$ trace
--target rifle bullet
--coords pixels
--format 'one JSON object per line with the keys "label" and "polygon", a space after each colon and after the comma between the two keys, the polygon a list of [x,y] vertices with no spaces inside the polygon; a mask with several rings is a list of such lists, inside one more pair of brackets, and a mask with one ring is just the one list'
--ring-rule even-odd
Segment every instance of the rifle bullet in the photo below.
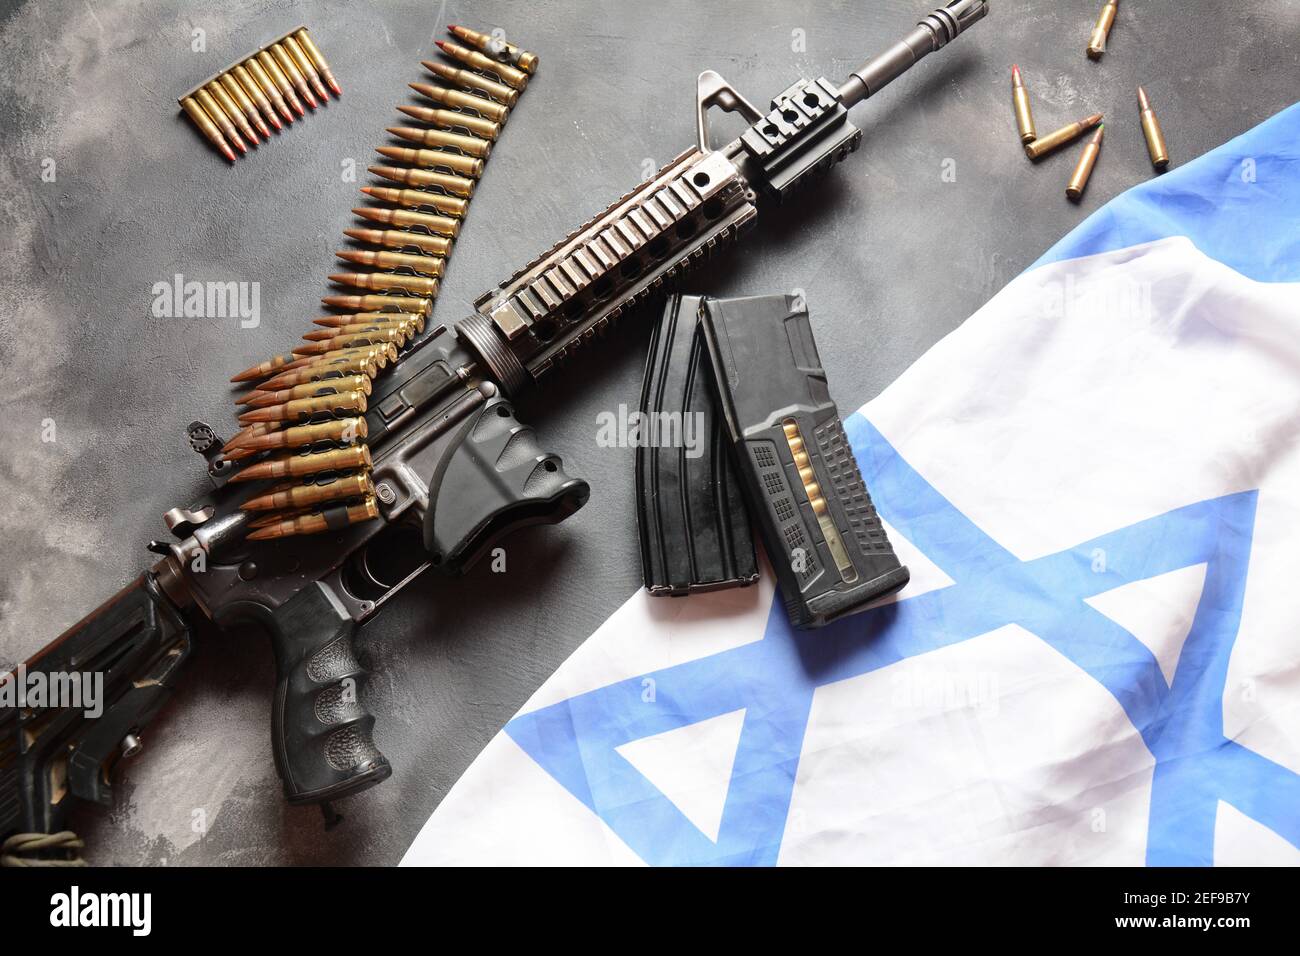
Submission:
{"label": "rifle bullet", "polygon": [[290,427],[246,439],[238,448],[238,452],[256,452],[276,448],[293,448],[309,446],[324,442],[337,442],[348,444],[367,437],[368,428],[364,417],[350,417],[330,421]]}
{"label": "rifle bullet", "polygon": [[268,48],[274,60],[300,97],[314,110],[319,106],[315,96],[305,77],[299,69],[282,43],[275,43]]}
{"label": "rifle bullet", "polygon": [[353,213],[362,218],[383,224],[402,227],[422,226],[432,234],[454,238],[458,235],[460,224],[457,220],[442,216],[433,215],[402,209],[382,209],[371,207],[359,207],[351,209]]}
{"label": "rifle bullet", "polygon": [[339,377],[357,374],[372,378],[378,373],[380,367],[375,357],[363,354],[333,358],[329,362],[309,364],[294,370],[287,370],[265,383],[264,388],[268,390],[277,390],[312,383],[331,381]]}
{"label": "rifle bullet", "polygon": [[1090,59],[1099,60],[1105,52],[1108,36],[1116,17],[1118,0],[1107,0],[1100,13],[1087,47],[1087,55]]}
{"label": "rifle bullet", "polygon": [[478,90],[497,102],[509,106],[514,106],[520,93],[506,85],[490,80],[471,71],[450,67],[444,64],[425,60],[420,63],[432,73],[447,82],[467,89]]}
{"label": "rifle bullet", "polygon": [[221,452],[225,454],[240,447],[245,441],[268,434],[279,429],[282,425],[277,422],[251,424],[243,428],[224,444]]}
{"label": "rifle bullet", "polygon": [[[290,509],[262,514],[252,518],[247,522],[247,526],[250,531],[273,526],[284,520],[308,514],[313,510],[309,507]],[[234,481],[239,479],[239,475],[244,473],[241,471],[232,476],[230,480]],[[259,462],[243,470],[247,471],[263,463]]]}
{"label": "rifle bullet", "polygon": [[231,481],[244,481],[290,477],[327,472],[340,472],[360,468],[371,469],[372,459],[368,445],[358,444],[347,447],[312,453],[294,453],[267,459],[249,466],[232,476]]}
{"label": "rifle bullet", "polygon": [[201,106],[191,97],[186,97],[179,102],[183,110],[199,128],[206,138],[232,163],[238,158],[216,124]]}
{"label": "rifle bullet", "polygon": [[415,274],[440,277],[444,274],[445,259],[438,257],[406,254],[396,252],[343,250],[335,253],[338,258],[360,265],[380,269],[411,269]]}
{"label": "rifle bullet", "polygon": [[432,299],[410,296],[367,295],[332,295],[322,297],[322,305],[353,311],[385,311],[389,310],[401,312],[418,313],[429,316],[432,310]]}
{"label": "rifle bullet", "polygon": [[367,411],[367,398],[361,391],[351,391],[293,400],[279,405],[254,408],[238,416],[241,423],[248,424],[267,422],[277,422],[293,424],[305,424],[331,417],[338,418]]}
{"label": "rifle bullet", "polygon": [[1100,123],[1103,117],[1101,113],[1097,113],[1077,122],[1052,132],[1025,145],[1025,153],[1031,160],[1036,161],[1070,143]]}
{"label": "rifle bullet", "polygon": [[1164,171],[1170,163],[1170,157],[1160,124],[1151,106],[1145,90],[1139,85],[1138,96],[1141,125],[1153,167],[1159,171]]}
{"label": "rifle bullet", "polygon": [[322,102],[328,102],[329,95],[314,65],[294,37],[290,36],[283,39],[280,43],[285,49],[297,68]]}
{"label": "rifle bullet", "polygon": [[390,322],[401,322],[410,323],[418,334],[425,330],[425,316],[416,313],[392,312],[363,312],[354,314],[325,316],[312,321],[319,327],[338,329],[344,326],[364,323],[379,324]]}
{"label": "rifle bullet", "polygon": [[327,413],[337,417],[345,417],[344,413],[364,413],[367,409],[366,394],[356,390],[297,399],[278,405],[255,408],[241,414],[238,419],[241,424],[278,421],[306,421],[319,414]]}
{"label": "rifle bullet", "polygon": [[495,74],[508,87],[521,91],[526,88],[529,77],[527,73],[510,65],[488,57],[479,52],[447,41],[437,40],[436,45],[446,55],[465,64],[470,68]]}
{"label": "rifle bullet", "polygon": [[204,89],[210,93],[226,116],[252,145],[256,146],[260,141],[255,131],[230,95],[216,79],[206,85]]}
{"label": "rifle bullet", "polygon": [[274,57],[265,49],[256,54],[256,59],[286,102],[299,117],[305,116],[305,109],[295,93],[294,86],[281,68]]}
{"label": "rifle bullet", "polygon": [[484,165],[483,160],[443,150],[418,149],[406,147],[383,146],[376,147],[376,151],[387,158],[420,167],[435,169],[443,168],[451,172],[476,179],[482,175]]}
{"label": "rifle bullet", "polygon": [[378,291],[406,291],[427,296],[434,296],[438,293],[439,282],[437,278],[380,272],[346,273],[329,275],[329,280],[337,284],[362,289]]}
{"label": "rifle bullet", "polygon": [[266,140],[270,140],[270,131],[263,120],[256,106],[240,85],[232,73],[228,72],[219,77],[218,81],[246,118],[249,124]]}
{"label": "rifle bullet", "polygon": [[294,36],[314,65],[316,69],[337,97],[341,97],[342,90],[334,76],[325,58],[310,36],[305,27],[295,32]]}
{"label": "rifle bullet", "polygon": [[275,371],[282,368],[287,364],[294,361],[293,357],[281,355],[253,366],[237,374],[229,380],[233,383],[244,382],[266,377]]}
{"label": "rifle bullet", "polygon": [[247,153],[247,148],[235,127],[223,111],[206,87],[198,90],[194,94],[194,98],[212,120],[220,129],[225,139],[235,147],[241,155]]}
{"label": "rifle bullet", "polygon": [[501,128],[498,123],[467,113],[441,109],[434,109],[418,106],[398,105],[398,110],[415,119],[446,130],[464,129],[473,135],[494,142],[498,137]]}
{"label": "rifle bullet", "polygon": [[294,113],[289,107],[280,89],[259,60],[255,57],[251,57],[242,64],[253,79],[286,122],[292,124],[294,120]]}
{"label": "rifle bullet", "polygon": [[469,205],[465,200],[440,193],[411,189],[400,189],[389,187],[368,187],[360,187],[363,193],[377,200],[412,208],[430,207],[445,215],[463,219]]}
{"label": "rifle bullet", "polygon": [[400,323],[388,322],[381,323],[358,323],[341,326],[334,328],[320,328],[307,332],[302,336],[303,340],[311,342],[325,342],[346,335],[374,331],[385,331],[392,330],[399,331],[409,339],[418,333],[413,326]]}
{"label": "rifle bullet", "polygon": [[427,130],[401,126],[385,128],[387,132],[402,139],[427,147],[448,147],[456,149],[470,156],[486,159],[490,153],[491,144],[485,140],[470,136],[432,129]]}
{"label": "rifle bullet", "polygon": [[1085,147],[1069,181],[1066,191],[1067,197],[1074,202],[1080,201],[1086,188],[1099,154],[1103,140],[1105,123],[1098,126],[1095,134]]}
{"label": "rifle bullet", "polygon": [[1017,124],[1022,144],[1027,144],[1036,140],[1036,130],[1033,118],[1029,97],[1018,66],[1013,64],[1012,79],[1013,105]]}
{"label": "rifle bullet", "polygon": [[398,230],[382,230],[363,228],[350,228],[342,230],[346,236],[355,240],[394,249],[416,248],[431,256],[444,257],[450,253],[452,243],[448,238]]}
{"label": "rifle bullet", "polygon": [[372,390],[372,381],[367,375],[355,374],[322,381],[305,383],[281,390],[254,390],[240,397],[235,403],[252,408],[258,408],[276,405],[303,398],[349,391],[359,391],[369,396]]}
{"label": "rifle bullet", "polygon": [[383,165],[368,166],[368,171],[375,175],[403,185],[416,188],[437,187],[451,195],[467,199],[472,196],[475,185],[474,180],[461,176],[446,174],[424,169],[406,168]]}
{"label": "rifle bullet", "polygon": [[535,73],[538,63],[538,55],[522,49],[502,39],[457,25],[449,25],[448,31],[454,36],[499,62],[508,63],[529,74]]}
{"label": "rifle bullet", "polygon": [[404,347],[410,336],[398,328],[390,328],[339,335],[325,341],[306,342],[295,347],[294,352],[301,357],[318,356],[333,352],[343,351],[362,346],[391,344],[398,348]]}
{"label": "rifle bullet", "polygon": [[267,94],[244,65],[240,64],[232,68],[231,72],[246,94],[255,104],[269,123],[279,132],[283,130],[283,125],[272,103]]}
{"label": "rifle bullet", "polygon": [[371,478],[365,474],[356,474],[331,479],[318,483],[297,484],[283,491],[275,491],[247,500],[241,505],[241,509],[249,511],[304,507],[337,500],[374,494],[374,487]]}
{"label": "rifle bullet", "polygon": [[305,333],[302,338],[308,341],[324,341],[345,334],[381,329],[399,329],[409,336],[417,335],[424,330],[424,320],[422,316],[405,313],[361,313],[356,315],[332,317],[346,320],[338,324],[314,328]]}
{"label": "rifle bullet", "polygon": [[341,524],[348,525],[378,518],[380,514],[376,499],[372,496],[368,496],[359,504],[349,506],[345,509],[329,509],[332,517],[328,519],[322,514],[315,513],[281,521],[276,524],[254,530],[246,536],[250,540],[265,540],[291,536],[320,533],[337,527]]}
{"label": "rifle bullet", "polygon": [[423,83],[409,83],[410,88],[432,101],[446,107],[473,111],[485,119],[503,125],[508,117],[510,111],[507,107],[490,100],[485,97],[459,90],[455,90]]}

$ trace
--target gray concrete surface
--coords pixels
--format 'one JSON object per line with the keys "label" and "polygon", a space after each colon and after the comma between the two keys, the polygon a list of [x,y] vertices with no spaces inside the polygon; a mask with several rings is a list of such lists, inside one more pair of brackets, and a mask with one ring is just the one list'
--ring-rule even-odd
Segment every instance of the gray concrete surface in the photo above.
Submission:
{"label": "gray concrete surface", "polygon": [[[159,515],[203,490],[203,475],[181,432],[190,419],[226,415],[230,373],[289,345],[314,315],[359,186],[341,175],[349,160],[364,168],[447,22],[505,29],[541,55],[542,69],[516,111],[473,204],[435,318],[453,322],[475,297],[691,142],[695,74],[713,67],[760,103],[800,75],[840,77],[912,26],[933,0],[631,3],[355,2],[112,3],[105,0],[0,3],[0,224],[5,270],[0,282],[0,378],[8,392],[0,435],[0,665],[23,660],[135,575],[149,560],[143,544],[164,532]],[[1175,162],[1183,164],[1296,101],[1300,5],[1290,0],[1162,0],[1123,6],[1106,59],[1092,64],[1082,53],[1099,0],[997,0],[992,18],[854,114],[867,133],[864,148],[797,209],[778,213],[693,285],[716,295],[805,289],[838,402],[847,411],[867,401],[1093,209],[1151,174],[1137,123],[1134,88],[1145,83],[1161,116]],[[325,835],[315,811],[284,806],[269,749],[270,650],[259,634],[241,632],[202,642],[176,699],[147,733],[145,753],[128,767],[114,811],[78,814],[96,864],[392,864],[472,758],[550,672],[639,585],[630,451],[597,447],[596,413],[636,399],[645,342],[644,322],[627,322],[593,361],[520,410],[595,492],[589,506],[561,527],[525,532],[509,545],[509,573],[417,582],[364,631],[363,651],[376,672],[367,696],[394,779],[340,806],[347,823]],[[346,93],[232,167],[211,151],[175,108],[176,94],[294,24],[309,23]],[[1018,149],[1008,95],[1011,62],[1026,71],[1041,131],[1101,109],[1109,115],[1107,147],[1081,208],[1063,198],[1074,152],[1031,167]],[[151,315],[152,285],[180,272],[188,279],[260,282],[261,325],[243,330],[235,319],[159,319]],[[192,51],[193,30],[204,30],[207,52]]]}

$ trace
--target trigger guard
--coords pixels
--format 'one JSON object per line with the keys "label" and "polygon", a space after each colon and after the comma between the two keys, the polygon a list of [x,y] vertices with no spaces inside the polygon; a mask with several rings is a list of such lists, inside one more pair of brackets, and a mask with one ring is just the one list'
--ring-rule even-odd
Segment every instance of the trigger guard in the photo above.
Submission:
{"label": "trigger guard", "polygon": [[432,565],[446,573],[462,573],[479,560],[498,540],[515,530],[529,525],[559,523],[584,505],[590,493],[588,482],[565,475],[560,458],[542,451],[536,441],[534,429],[517,421],[509,402],[499,395],[489,400],[462,425],[454,440],[454,449],[429,482],[429,506],[424,519],[424,543]]}

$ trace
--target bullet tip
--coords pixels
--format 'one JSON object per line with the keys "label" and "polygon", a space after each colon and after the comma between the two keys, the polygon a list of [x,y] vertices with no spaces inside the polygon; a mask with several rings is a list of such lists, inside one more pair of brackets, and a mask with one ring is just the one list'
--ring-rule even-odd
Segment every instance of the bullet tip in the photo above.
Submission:
{"label": "bullet tip", "polygon": [[445,51],[449,45],[446,41],[440,40],[436,40],[435,42],[438,48]]}
{"label": "bullet tip", "polygon": [[228,161],[233,162],[237,161],[237,156],[229,146],[223,146],[221,150],[223,155]]}
{"label": "bullet tip", "polygon": [[330,87],[336,97],[341,97],[343,91],[337,81],[331,78],[327,81]]}

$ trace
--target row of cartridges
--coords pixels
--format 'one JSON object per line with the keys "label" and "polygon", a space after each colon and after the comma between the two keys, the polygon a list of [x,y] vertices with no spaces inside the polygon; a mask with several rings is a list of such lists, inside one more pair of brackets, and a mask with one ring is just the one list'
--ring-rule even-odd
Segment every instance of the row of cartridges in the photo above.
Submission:
{"label": "row of cartridges", "polygon": [[379,516],[365,418],[374,377],[397,362],[413,339],[424,331],[449,254],[494,141],[538,63],[535,55],[487,34],[452,25],[449,32],[468,46],[438,41],[442,53],[462,66],[423,60],[423,66],[446,85],[409,84],[436,107],[399,105],[398,109],[424,126],[392,126],[387,131],[415,146],[380,146],[378,152],[397,165],[375,165],[369,171],[398,186],[366,186],[361,191],[381,204],[353,209],[368,226],[343,230],[359,247],[337,252],[339,259],[374,270],[332,274],[329,281],[355,291],[323,297],[322,302],[337,313],[318,318],[293,351],[254,365],[233,377],[232,382],[257,384],[236,399],[242,429],[222,447],[223,458],[240,464],[231,481],[274,480],[275,484],[245,501],[242,509],[254,513],[248,538],[265,539],[330,531]]}

